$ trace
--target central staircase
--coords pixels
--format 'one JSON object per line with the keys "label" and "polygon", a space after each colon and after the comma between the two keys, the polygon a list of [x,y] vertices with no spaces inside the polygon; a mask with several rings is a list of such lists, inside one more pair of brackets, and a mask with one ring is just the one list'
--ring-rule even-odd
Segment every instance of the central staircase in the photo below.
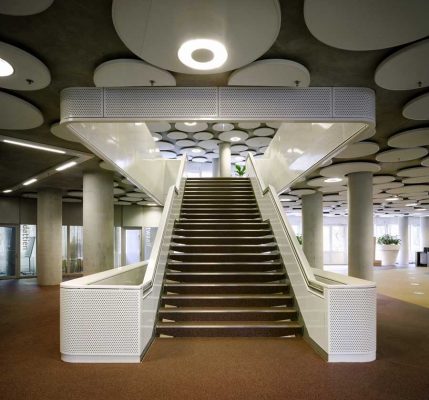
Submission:
{"label": "central staircase", "polygon": [[178,337],[255,336],[294,336],[302,334],[303,327],[298,318],[298,314],[278,248],[269,223],[262,220],[250,180],[241,178],[186,179],[180,216],[175,224],[166,269],[156,331],[157,335]]}

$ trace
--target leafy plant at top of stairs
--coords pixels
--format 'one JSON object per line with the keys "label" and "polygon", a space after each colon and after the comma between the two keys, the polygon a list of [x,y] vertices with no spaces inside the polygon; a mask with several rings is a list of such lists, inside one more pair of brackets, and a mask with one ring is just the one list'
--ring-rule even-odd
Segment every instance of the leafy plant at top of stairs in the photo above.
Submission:
{"label": "leafy plant at top of stairs", "polygon": [[240,176],[240,177],[245,175],[246,171],[246,167],[245,165],[241,166],[239,164],[235,164],[235,171],[238,176]]}

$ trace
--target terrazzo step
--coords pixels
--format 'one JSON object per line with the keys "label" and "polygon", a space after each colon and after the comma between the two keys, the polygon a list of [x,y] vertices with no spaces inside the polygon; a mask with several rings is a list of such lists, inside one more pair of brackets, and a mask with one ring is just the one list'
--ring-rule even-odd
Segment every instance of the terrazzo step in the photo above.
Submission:
{"label": "terrazzo step", "polygon": [[259,211],[253,212],[238,212],[234,211],[228,212],[219,212],[217,209],[216,212],[180,212],[180,220],[187,219],[206,219],[211,220],[234,219],[247,220],[250,219],[261,219]]}
{"label": "terrazzo step", "polygon": [[230,237],[238,238],[243,237],[256,237],[254,238],[270,236],[272,233],[271,229],[266,228],[264,229],[242,229],[228,230],[216,229],[218,230],[210,229],[184,229],[175,227],[173,233],[175,235],[182,237],[192,238],[207,237],[217,238]]}
{"label": "terrazzo step", "polygon": [[289,293],[289,283],[242,283],[244,282],[236,283],[179,283],[165,283],[163,288],[166,293],[187,294],[256,294],[279,293]]}
{"label": "terrazzo step", "polygon": [[190,204],[195,205],[208,203],[221,206],[228,206],[238,204],[251,204],[257,206],[257,201],[253,198],[243,197],[238,199],[218,198],[209,198],[187,199],[183,199],[182,205]]}
{"label": "terrazzo step", "polygon": [[173,242],[170,246],[170,251],[175,251],[185,253],[187,254],[192,253],[196,254],[205,253],[259,253],[277,250],[277,244],[272,242],[271,243],[255,244],[220,244],[222,245],[214,244],[182,244]]}
{"label": "terrazzo step", "polygon": [[257,253],[200,253],[196,254],[188,253],[178,253],[170,251],[169,254],[169,260],[185,261],[200,262],[213,262],[230,261],[234,262],[247,261],[273,261],[280,260],[280,255],[278,251],[273,251],[266,253],[261,254]]}
{"label": "terrazzo step", "polygon": [[194,294],[190,295],[178,294],[163,294],[161,300],[162,306],[191,307],[264,307],[287,306],[294,306],[294,301],[293,296],[289,294],[263,294],[219,295],[198,295]]}
{"label": "terrazzo step", "polygon": [[175,223],[175,228],[182,229],[193,229],[228,230],[236,230],[251,229],[249,230],[267,229],[271,230],[269,223],[265,222],[245,222],[241,221],[237,222],[228,221],[214,222],[203,222],[181,221],[180,219]]}
{"label": "terrazzo step", "polygon": [[233,206],[230,205],[229,207],[205,207],[195,206],[191,207],[187,206],[182,206],[181,213],[190,214],[210,213],[211,214],[216,215],[228,213],[237,213],[242,214],[251,213],[249,214],[258,213],[259,215],[259,210],[256,206],[250,207],[239,207],[235,205]]}
{"label": "terrazzo step", "polygon": [[158,335],[165,335],[177,337],[228,337],[232,336],[245,337],[276,337],[298,335],[302,335],[302,324],[295,321],[225,321],[209,322],[199,321],[191,322],[188,321],[184,322],[158,322],[156,329]]}
{"label": "terrazzo step", "polygon": [[180,262],[169,260],[167,264],[167,268],[172,271],[193,272],[198,272],[202,273],[207,272],[213,273],[220,272],[255,272],[272,271],[283,270],[283,265],[281,261],[255,262]]}
{"label": "terrazzo step", "polygon": [[196,237],[192,236],[183,236],[174,234],[171,239],[173,244],[196,245],[194,244],[215,245],[230,245],[251,244],[256,245],[263,244],[272,243],[274,239],[274,235],[258,236],[224,236],[212,237],[200,236]]}
{"label": "terrazzo step", "polygon": [[246,184],[242,185],[186,185],[185,187],[185,191],[187,192],[204,190],[203,191],[219,192],[217,191],[239,191],[243,190],[250,191],[252,190],[252,186],[249,184]]}
{"label": "terrazzo step", "polygon": [[167,270],[165,277],[170,281],[184,282],[201,283],[210,283],[229,282],[233,283],[268,282],[272,282],[277,281],[286,277],[286,273],[284,271],[266,272],[180,272]]}
{"label": "terrazzo step", "polygon": [[160,307],[159,314],[160,319],[165,319],[173,321],[268,321],[291,320],[296,320],[298,314],[296,308],[290,307],[226,307],[221,308],[201,307],[183,307],[179,308],[167,307]]}

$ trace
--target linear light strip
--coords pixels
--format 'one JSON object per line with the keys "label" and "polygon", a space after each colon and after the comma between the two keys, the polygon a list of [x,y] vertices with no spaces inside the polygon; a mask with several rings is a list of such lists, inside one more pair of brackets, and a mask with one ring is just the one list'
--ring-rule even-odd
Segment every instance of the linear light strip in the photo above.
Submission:
{"label": "linear light strip", "polygon": [[21,142],[5,139],[3,139],[3,142],[10,144],[18,145],[19,146],[31,148],[45,151],[52,152],[60,154],[66,154],[66,152],[62,150],[59,150],[47,147],[35,145],[27,143]]}

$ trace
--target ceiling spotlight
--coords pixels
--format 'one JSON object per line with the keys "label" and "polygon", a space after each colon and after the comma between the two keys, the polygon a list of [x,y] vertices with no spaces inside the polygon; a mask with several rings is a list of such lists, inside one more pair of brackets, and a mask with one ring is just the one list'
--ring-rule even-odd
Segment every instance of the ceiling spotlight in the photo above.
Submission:
{"label": "ceiling spotlight", "polygon": [[71,167],[75,166],[77,163],[75,161],[71,161],[71,162],[65,164],[57,168],[56,167],[56,171],[62,171]]}
{"label": "ceiling spotlight", "polygon": [[409,207],[413,207],[419,205],[416,203],[409,203],[411,204],[407,204],[404,206]]}
{"label": "ceiling spotlight", "polygon": [[144,124],[141,122],[137,122],[133,124],[136,126],[140,126]]}
{"label": "ceiling spotlight", "polygon": [[335,183],[340,182],[344,179],[341,178],[335,177],[333,178],[329,178],[324,180],[324,182],[329,183]]}
{"label": "ceiling spotlight", "polygon": [[193,148],[191,151],[194,153],[200,153],[202,150],[198,148]]}
{"label": "ceiling spotlight", "polygon": [[194,126],[198,123],[196,122],[184,122],[184,125],[189,126]]}
{"label": "ceiling spotlight", "polygon": [[5,189],[7,190],[3,190],[3,193],[10,193],[13,191],[10,189]]}
{"label": "ceiling spotlight", "polygon": [[231,137],[230,140],[232,142],[237,142],[241,140],[241,138],[239,137]]}
{"label": "ceiling spotlight", "polygon": [[14,72],[14,70],[11,64],[3,59],[1,57],[0,60],[0,77],[6,77],[12,75]]}
{"label": "ceiling spotlight", "polygon": [[209,70],[218,68],[224,64],[228,57],[227,51],[224,45],[216,40],[208,39],[195,39],[187,41],[181,45],[178,51],[178,58],[183,64],[193,69],[202,70]]}
{"label": "ceiling spotlight", "polygon": [[397,201],[401,199],[398,197],[389,197],[391,198],[386,198],[386,201]]}
{"label": "ceiling spotlight", "polygon": [[424,208],[418,208],[413,211],[426,211],[426,209]]}
{"label": "ceiling spotlight", "polygon": [[35,178],[33,178],[23,183],[24,187],[25,186],[29,185],[37,181],[37,179]]}

